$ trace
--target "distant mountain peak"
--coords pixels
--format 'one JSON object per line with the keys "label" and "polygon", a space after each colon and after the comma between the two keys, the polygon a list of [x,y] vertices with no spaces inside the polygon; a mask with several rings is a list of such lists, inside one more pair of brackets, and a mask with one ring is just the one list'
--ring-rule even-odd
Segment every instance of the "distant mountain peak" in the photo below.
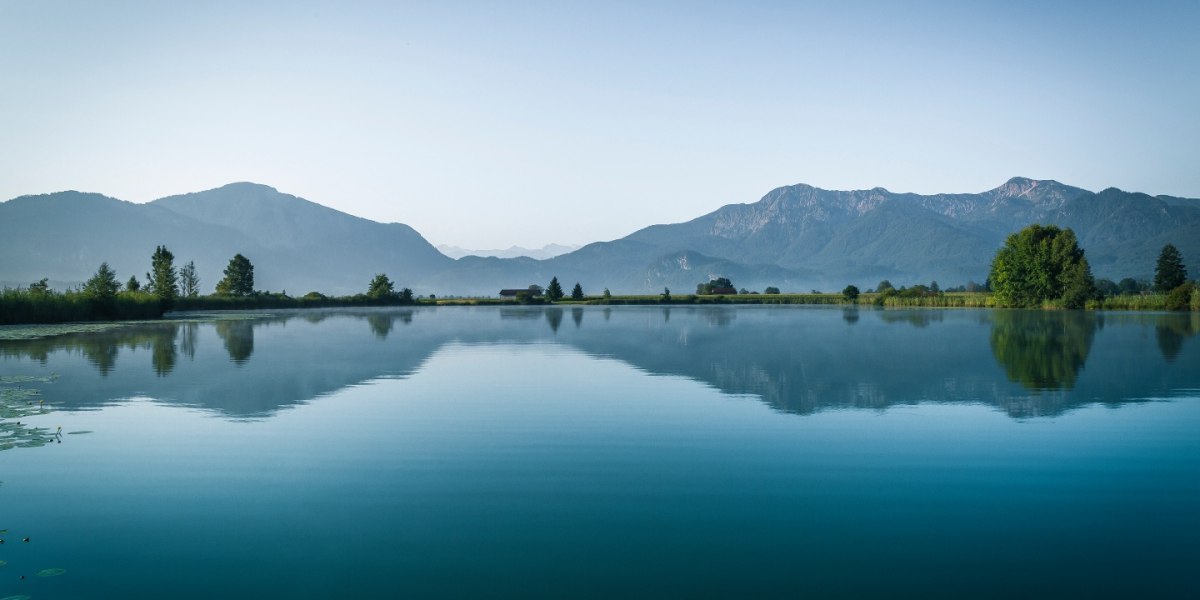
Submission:
{"label": "distant mountain peak", "polygon": [[221,190],[242,191],[253,191],[279,193],[278,189],[268,185],[252,182],[234,182],[213,189]]}
{"label": "distant mountain peak", "polygon": [[1071,199],[1089,193],[1085,190],[1066,185],[1054,180],[1039,180],[1023,177],[1013,177],[1000,186],[984,193],[994,199],[1022,198],[1035,203],[1042,203],[1049,202],[1056,203]]}

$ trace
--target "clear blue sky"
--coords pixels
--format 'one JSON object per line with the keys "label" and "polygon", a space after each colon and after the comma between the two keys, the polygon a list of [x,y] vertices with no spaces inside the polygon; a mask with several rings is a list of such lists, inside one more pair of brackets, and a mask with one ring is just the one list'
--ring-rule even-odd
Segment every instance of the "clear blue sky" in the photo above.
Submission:
{"label": "clear blue sky", "polygon": [[480,248],[614,239],[648,224],[688,220],[725,204],[755,201],[773,187],[801,182],[831,189],[884,188],[922,193],[984,191],[1015,175],[1052,179],[1094,190],[1110,187],[1200,198],[1200,2],[879,2],[640,2],[216,3],[0,0],[0,199],[67,189],[92,190],[135,202],[242,181],[259,182],[369,219],[409,223],[433,242]]}

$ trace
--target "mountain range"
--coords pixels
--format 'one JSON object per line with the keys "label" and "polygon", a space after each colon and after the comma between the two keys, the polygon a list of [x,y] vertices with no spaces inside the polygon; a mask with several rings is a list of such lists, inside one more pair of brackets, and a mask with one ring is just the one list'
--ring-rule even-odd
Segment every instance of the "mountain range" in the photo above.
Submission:
{"label": "mountain range", "polygon": [[548,259],[577,250],[579,246],[550,243],[540,248],[529,248],[513,245],[506,249],[468,249],[451,245],[439,244],[435,247],[442,253],[452,258],[457,259],[467,256],[510,258],[526,257],[541,260]]}
{"label": "mountain range", "polygon": [[1097,277],[1150,279],[1161,246],[1173,242],[1188,262],[1200,257],[1200,200],[1128,192],[1111,188],[1096,193],[1049,180],[1014,179],[983,193],[922,195],[884,190],[831,191],[801,184],[776,188],[754,203],[729,205],[687,222],[649,226],[617,240],[596,243],[550,258],[447,257],[407,224],[373,222],[259,184],[243,183],[136,204],[97,194],[71,191],[14,198],[0,204],[0,282],[21,286],[45,277],[63,286],[81,283],[105,260],[124,279],[133,274],[142,280],[155,245],[168,245],[178,264],[194,260],[205,292],[212,290],[234,252],[252,259],[258,289],[302,294],[311,290],[337,294],[361,292],[375,273],[387,273],[398,285],[440,295],[495,295],[499,289],[546,283],[555,275],[568,287],[578,280],[587,292],[656,293],[669,286],[677,293],[690,293],[697,284],[721,276],[751,290],[773,285],[786,291],[835,290],[851,283],[867,288],[884,278],[899,286],[937,281],[944,287],[986,279],[991,259],[1008,235],[1031,223],[1053,224],[1074,229]]}

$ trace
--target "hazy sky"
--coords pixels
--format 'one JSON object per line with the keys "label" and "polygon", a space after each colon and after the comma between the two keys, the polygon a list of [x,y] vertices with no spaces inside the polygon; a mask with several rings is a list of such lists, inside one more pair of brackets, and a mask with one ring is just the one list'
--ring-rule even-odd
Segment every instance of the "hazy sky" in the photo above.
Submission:
{"label": "hazy sky", "polygon": [[374,3],[156,2],[0,0],[0,199],[73,188],[138,201],[252,180],[362,217],[410,224],[433,242],[478,248],[612,240],[651,223],[686,221],[725,204],[755,201],[774,187],[801,182],[835,190],[876,187],[924,193],[984,191],[1015,175],[1052,179],[1094,190],[1110,187],[1200,198],[1200,0],[1156,3],[1063,2],[590,2]]}

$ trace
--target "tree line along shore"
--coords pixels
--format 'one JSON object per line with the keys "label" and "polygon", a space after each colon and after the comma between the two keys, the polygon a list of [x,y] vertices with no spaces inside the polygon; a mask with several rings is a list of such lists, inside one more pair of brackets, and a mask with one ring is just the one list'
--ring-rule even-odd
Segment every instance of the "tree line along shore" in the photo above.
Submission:
{"label": "tree line along shore", "polygon": [[63,291],[51,290],[46,278],[25,287],[0,289],[0,325],[86,321],[159,319],[169,311],[203,311],[421,305],[597,304],[610,305],[767,304],[840,304],[888,307],[1084,309],[1101,310],[1200,310],[1200,287],[1188,278],[1182,255],[1173,244],[1165,245],[1156,263],[1154,281],[1093,279],[1085,254],[1072,231],[1052,226],[1032,225],[1010,236],[996,255],[986,282],[942,290],[936,282],[896,287],[886,280],[863,292],[852,283],[839,292],[784,293],[774,286],[759,292],[736,288],[727,277],[697,284],[696,293],[674,294],[667,288],[655,295],[613,295],[606,288],[601,295],[586,294],[578,282],[568,295],[554,276],[546,289],[533,285],[506,298],[416,297],[410,288],[398,289],[386,274],[375,274],[362,293],[346,296],[330,296],[313,291],[298,297],[254,289],[254,266],[240,253],[231,258],[212,294],[199,294],[200,282],[192,261],[176,269],[174,255],[164,246],[155,247],[144,283],[133,276],[123,282],[105,262],[83,286]]}

